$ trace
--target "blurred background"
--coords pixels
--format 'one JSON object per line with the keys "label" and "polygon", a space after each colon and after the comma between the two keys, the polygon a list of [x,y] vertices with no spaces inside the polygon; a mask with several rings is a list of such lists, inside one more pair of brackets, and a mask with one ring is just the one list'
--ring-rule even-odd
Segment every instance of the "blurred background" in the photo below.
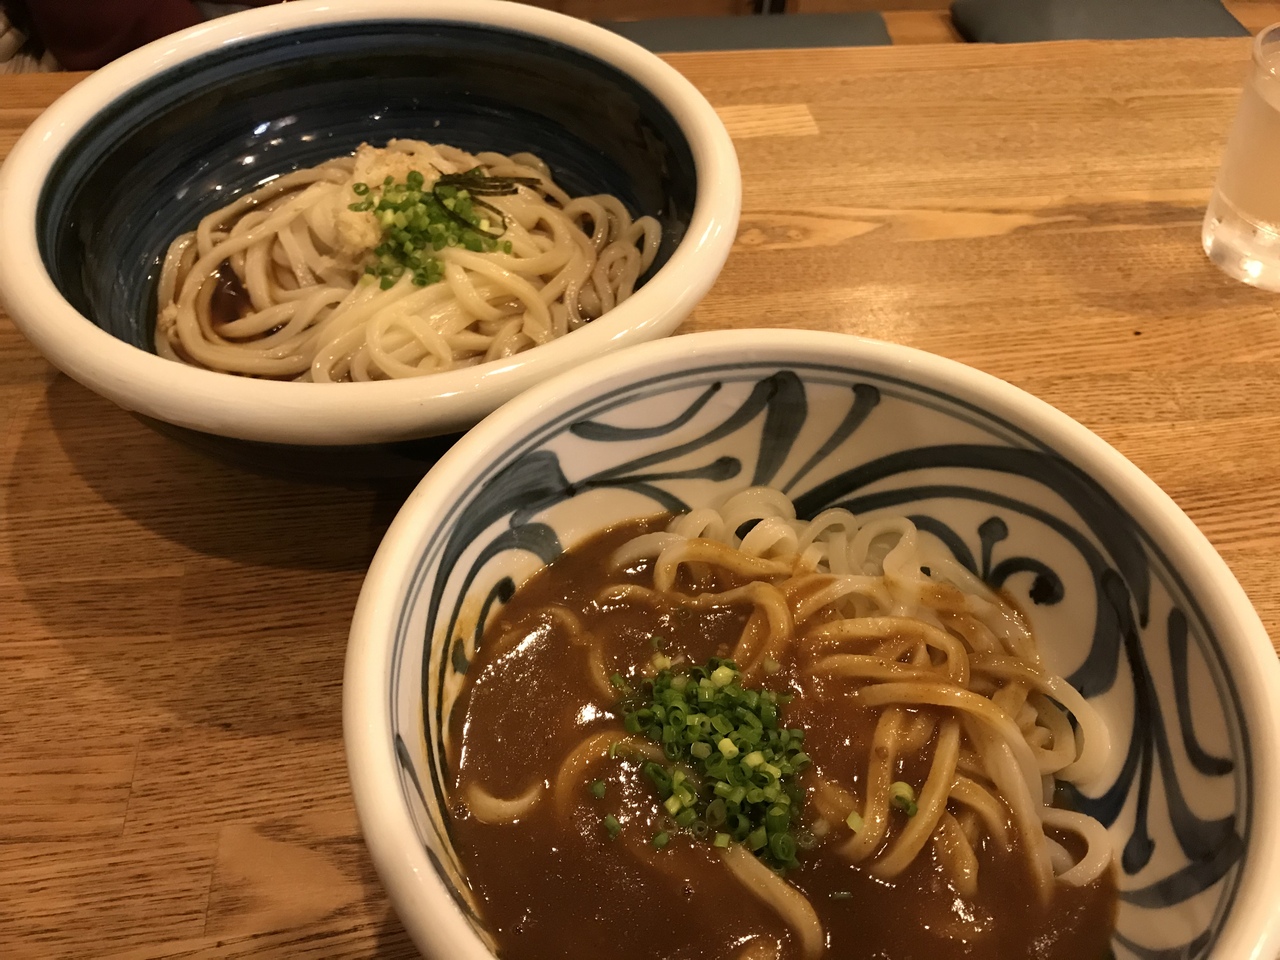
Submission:
{"label": "blurred background", "polygon": [[[976,9],[978,17],[1002,16],[1060,18],[1073,7],[1095,8],[1101,20],[1122,7],[1131,17],[1136,9],[1150,8],[1152,21],[1166,21],[1174,8],[1196,20],[1207,13],[1221,15],[1223,7],[1250,34],[1280,19],[1280,0],[1080,0],[957,0],[955,16],[951,0],[524,0],[535,5],[596,22],[667,22],[679,18],[728,18],[826,16],[819,33],[831,35],[828,45],[875,43],[912,44],[960,43],[968,39],[993,39],[972,34],[967,20]],[[250,0],[249,5],[183,0],[0,0],[0,73],[94,69],[137,46],[215,15],[278,0]],[[680,34],[640,28],[639,32],[620,31],[661,52],[683,49],[707,49],[713,43],[673,44],[669,38]],[[730,30],[719,46],[730,47],[744,45],[734,38],[746,35],[740,30]],[[822,45],[804,38],[778,46]],[[829,18],[833,15],[848,15],[847,28]],[[1056,39],[1052,34],[1014,39]],[[1180,35],[1204,35],[1222,30],[1188,32]]]}

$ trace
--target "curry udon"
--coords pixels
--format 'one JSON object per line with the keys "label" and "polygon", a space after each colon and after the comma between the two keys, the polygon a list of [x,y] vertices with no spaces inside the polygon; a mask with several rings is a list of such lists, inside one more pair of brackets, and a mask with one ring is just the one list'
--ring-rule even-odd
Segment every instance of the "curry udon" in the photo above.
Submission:
{"label": "curry udon", "polygon": [[1107,731],[1081,696],[1045,667],[1023,615],[903,517],[863,524],[839,509],[801,523],[785,495],[758,488],[739,493],[720,508],[626,523],[601,533],[535,574],[489,624],[449,720],[448,750],[457,776],[451,817],[455,847],[501,957],[511,960],[575,957],[754,960],[893,957],[1099,958],[1106,956],[1116,907],[1110,847],[1101,824],[1052,804],[1056,780],[1088,780],[1107,756]]}

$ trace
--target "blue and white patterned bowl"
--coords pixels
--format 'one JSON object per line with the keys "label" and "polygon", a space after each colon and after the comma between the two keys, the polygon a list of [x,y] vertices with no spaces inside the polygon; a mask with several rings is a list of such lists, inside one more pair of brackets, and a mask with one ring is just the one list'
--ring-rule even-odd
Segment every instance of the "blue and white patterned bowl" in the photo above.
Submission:
{"label": "blue and white patterned bowl", "polygon": [[625,518],[708,504],[749,485],[769,484],[789,492],[803,517],[838,504],[864,516],[903,513],[950,544],[960,561],[991,584],[1008,590],[1029,614],[1048,661],[1092,701],[1112,730],[1115,749],[1104,775],[1078,801],[1110,827],[1118,859],[1121,902],[1114,951],[1118,958],[1274,958],[1280,950],[1280,803],[1280,667],[1260,620],[1220,557],[1172,501],[1115,450],[1066,416],[1014,387],[950,361],[905,348],[832,334],[763,330],[700,334],[637,347],[531,391],[475,428],[440,461],[403,507],[370,568],[353,622],[344,689],[345,735],[357,808],[374,859],[400,916],[419,947],[431,958],[487,958],[489,953],[453,851],[445,803],[451,779],[439,736],[486,619],[527,575],[594,531]]}
{"label": "blue and white patterned bowl", "polygon": [[[0,297],[20,329],[58,368],[119,405],[176,430],[196,431],[207,448],[220,436],[256,442],[240,451],[268,460],[288,445],[348,447],[409,441],[465,429],[525,388],[617,348],[668,335],[692,310],[717,277],[733,241],[740,207],[740,176],[733,146],[715,111],[688,81],[650,52],[601,27],[526,5],[488,0],[365,0],[357,5],[303,0],[230,15],[150,44],[92,74],[54,104],[16,143],[0,173]],[[654,266],[634,297],[574,334],[505,361],[404,381],[342,385],[281,383],[214,373],[163,360],[151,350],[158,262],[172,238],[209,213],[274,176],[352,151],[360,144],[408,136],[475,149],[537,152],[573,193],[610,192],[663,223],[664,239]],[[335,450],[348,463],[368,451]]]}

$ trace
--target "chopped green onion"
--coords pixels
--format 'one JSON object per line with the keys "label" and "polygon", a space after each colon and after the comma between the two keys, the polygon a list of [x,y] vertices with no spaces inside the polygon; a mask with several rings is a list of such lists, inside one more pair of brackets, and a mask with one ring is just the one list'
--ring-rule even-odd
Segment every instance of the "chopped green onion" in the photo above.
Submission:
{"label": "chopped green onion", "polygon": [[766,814],[766,826],[771,834],[785,833],[789,825],[790,817],[788,808],[778,805],[769,808]]}
{"label": "chopped green onion", "polygon": [[713,687],[722,688],[727,686],[735,680],[737,675],[736,670],[724,665],[716,667],[709,678]]}
{"label": "chopped green onion", "polygon": [[854,811],[847,816],[845,821],[848,827],[855,833],[861,831],[865,824],[863,817]]}
{"label": "chopped green onion", "polygon": [[652,843],[655,848],[660,850],[666,847],[670,840],[669,834],[666,831],[656,833],[652,839]]}
{"label": "chopped green onion", "polygon": [[351,211],[371,213],[382,232],[381,241],[364,268],[388,290],[407,272],[416,286],[428,286],[444,279],[444,265],[431,254],[447,247],[461,247],[477,252],[512,251],[511,242],[500,240],[507,223],[500,211],[479,197],[516,193],[520,185],[536,186],[541,182],[532,178],[489,177],[478,167],[465,173],[441,175],[429,187],[422,172],[410,170],[400,184],[389,174],[377,187],[365,182],[354,182],[351,188],[358,201],[347,206]]}
{"label": "chopped green onion", "polygon": [[725,823],[727,816],[727,806],[723,798],[717,798],[709,803],[706,807],[704,815],[707,823],[712,827],[718,828]]}
{"label": "chopped green onion", "polygon": [[770,833],[768,839],[769,850],[775,860],[779,862],[788,862],[795,859],[796,843],[792,835],[786,832]]}
{"label": "chopped green onion", "polygon": [[666,799],[671,794],[672,786],[672,780],[666,769],[656,762],[649,762],[644,765],[642,771],[658,790],[662,798]]}
{"label": "chopped green onion", "polygon": [[591,784],[590,789],[591,793],[598,799],[605,797],[607,787],[603,780],[596,780]]}
{"label": "chopped green onion", "polygon": [[616,839],[621,830],[621,825],[615,816],[611,815],[606,815],[603,819],[603,823],[610,839]]}
{"label": "chopped green onion", "polygon": [[804,797],[794,778],[811,761],[802,751],[803,730],[780,727],[779,707],[791,697],[769,690],[746,689],[741,685],[739,671],[732,661],[713,658],[708,664],[673,671],[670,659],[660,652],[661,638],[652,636],[656,676],[639,680],[637,689],[624,691],[620,710],[626,730],[660,745],[668,763],[647,762],[641,771],[653,783],[665,813],[678,828],[723,848],[734,841],[743,843],[778,872],[797,866],[799,806]]}
{"label": "chopped green onion", "polygon": [[891,805],[900,810],[910,817],[915,815],[918,811],[915,792],[911,785],[901,781],[896,781],[890,785],[889,792]]}

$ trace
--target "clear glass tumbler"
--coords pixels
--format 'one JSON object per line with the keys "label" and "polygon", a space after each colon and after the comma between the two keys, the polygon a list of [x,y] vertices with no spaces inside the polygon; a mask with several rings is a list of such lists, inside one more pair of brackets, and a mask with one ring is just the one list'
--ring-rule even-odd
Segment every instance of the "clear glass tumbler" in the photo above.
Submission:
{"label": "clear glass tumbler", "polygon": [[1261,32],[1254,40],[1251,69],[1229,137],[1216,185],[1202,226],[1202,241],[1207,256],[1231,277],[1264,289],[1280,292],[1280,24],[1272,25]]}

